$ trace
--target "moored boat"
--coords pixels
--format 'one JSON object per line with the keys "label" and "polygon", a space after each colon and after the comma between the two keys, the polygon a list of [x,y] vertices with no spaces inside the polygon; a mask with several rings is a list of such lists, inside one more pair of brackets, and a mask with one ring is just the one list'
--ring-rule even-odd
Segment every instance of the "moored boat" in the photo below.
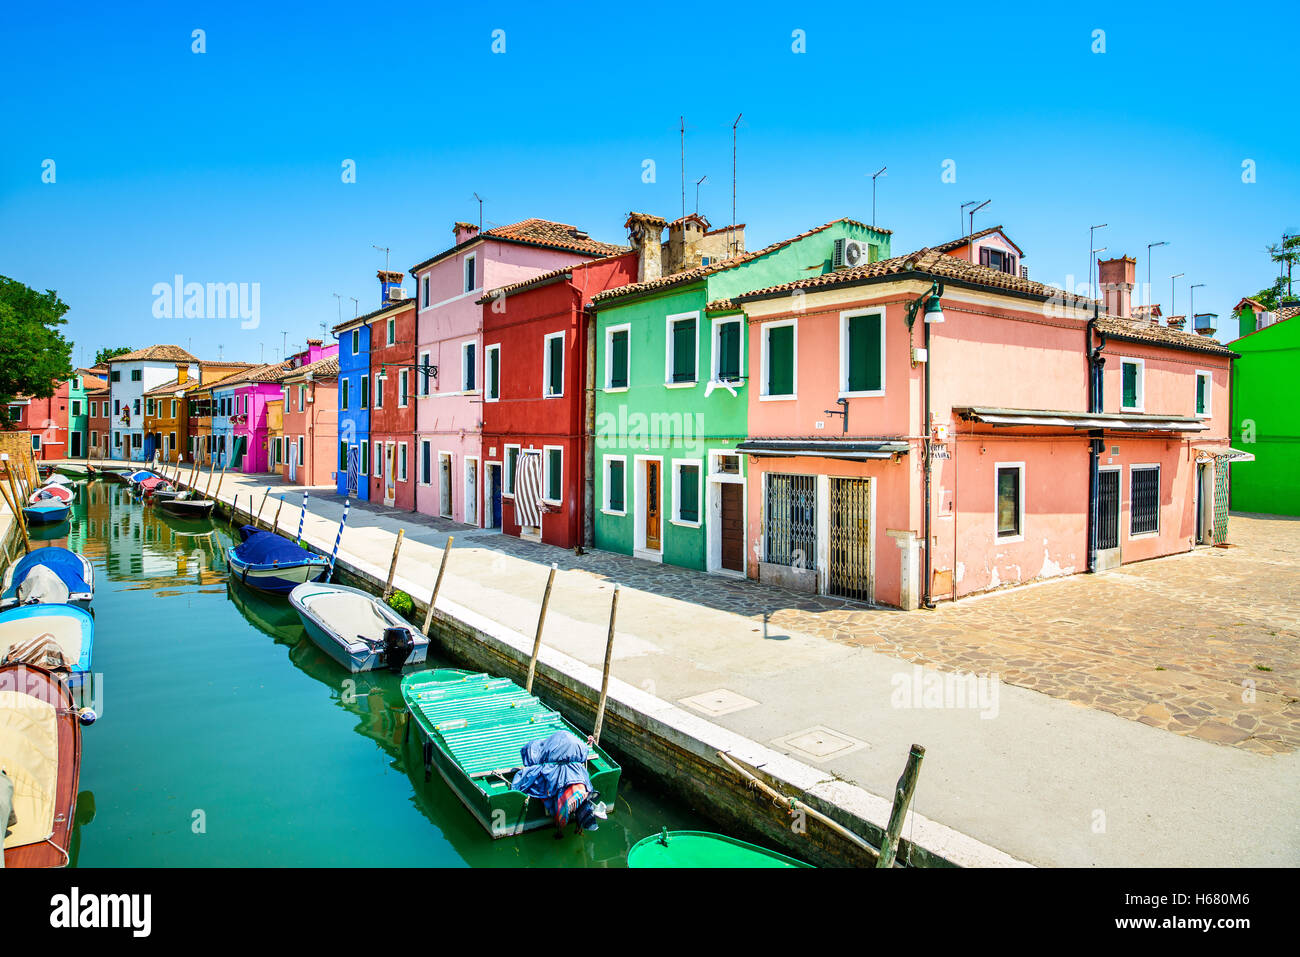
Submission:
{"label": "moored boat", "polygon": [[278,535],[246,525],[240,528],[242,544],[227,548],[227,558],[232,579],[252,588],[276,594],[287,594],[300,584],[320,581],[329,570],[329,561],[323,556],[317,555]]}
{"label": "moored boat", "polygon": [[70,504],[54,500],[37,504],[24,506],[22,510],[28,524],[56,524],[67,520],[70,515]]}
{"label": "moored boat", "polygon": [[646,837],[632,847],[628,855],[628,868],[702,868],[725,869],[786,868],[808,868],[812,866],[797,859],[719,834],[691,830],[669,831],[665,826],[659,834]]}
{"label": "moored boat", "polygon": [[57,676],[41,668],[24,665],[0,666],[0,764],[13,785],[12,808],[16,823],[4,841],[4,867],[65,867],[75,819],[81,756],[81,720],[70,691]]}
{"label": "moored boat", "polygon": [[[494,839],[554,825],[542,801],[511,788],[516,773],[524,769],[522,749],[559,731],[581,739],[586,737],[558,714],[511,680],[457,669],[437,669],[404,675],[401,684],[402,695],[422,743],[427,776],[435,767],[446,784]],[[609,807],[615,803],[622,768],[598,744],[588,748],[586,765],[592,788]]]}
{"label": "moored boat", "polygon": [[162,510],[177,516],[195,518],[207,518],[211,513],[215,503],[212,499],[183,497],[193,493],[184,493],[172,498],[160,498],[157,502],[158,507]]}
{"label": "moored boat", "polygon": [[75,499],[75,487],[52,483],[49,483],[35,490],[28,499],[28,503],[32,505],[49,504],[69,504]]}
{"label": "moored boat", "polygon": [[[45,546],[31,551],[6,570],[0,595],[0,610],[31,602],[52,601],[88,607],[93,599],[95,585],[94,568],[91,562],[83,556],[61,546]],[[49,578],[51,572],[67,593],[56,590]]]}
{"label": "moored boat", "polygon": [[395,671],[407,664],[422,664],[427,656],[428,639],[382,601],[360,589],[330,584],[308,583],[293,588],[289,594],[290,603],[299,616],[310,638],[341,665],[353,673],[385,667]]}
{"label": "moored boat", "polygon": [[0,614],[0,664],[20,663],[36,665],[66,677],[71,686],[79,685],[90,672],[93,652],[94,620],[84,608],[65,604],[31,604],[12,608]]}

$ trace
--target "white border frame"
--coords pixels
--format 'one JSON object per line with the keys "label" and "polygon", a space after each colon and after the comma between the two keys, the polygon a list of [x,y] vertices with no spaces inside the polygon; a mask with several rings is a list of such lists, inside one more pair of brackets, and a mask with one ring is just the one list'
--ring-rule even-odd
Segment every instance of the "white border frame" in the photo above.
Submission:
{"label": "white border frame", "polygon": [[[632,343],[630,322],[607,327],[605,331],[605,372],[603,384],[603,391],[607,393],[617,393],[626,392],[630,386],[632,363],[631,359]],[[627,332],[627,377],[628,385],[616,387],[611,386],[612,374],[612,340],[613,334],[620,331]]]}
{"label": "white border frame", "polygon": [[[418,455],[417,460],[417,478],[416,482],[418,486],[427,488],[433,486],[434,459],[431,439],[420,437],[417,442]],[[423,467],[425,450],[429,452],[429,459],[428,480],[423,479],[424,472]]]}
{"label": "white border frame", "polygon": [[[546,504],[559,506],[563,504],[563,489],[565,473],[564,447],[559,445],[542,445],[543,464],[545,469],[541,501]],[[550,470],[549,466],[550,454],[552,450],[560,452],[560,481],[559,498],[549,498],[546,494],[550,479]]]}
{"label": "white border frame", "polygon": [[[666,388],[675,389],[696,388],[699,384],[700,334],[700,311],[687,312],[668,315],[665,320],[665,369],[664,384]],[[674,323],[689,319],[695,320],[695,339],[693,380],[689,382],[673,382],[672,377],[674,336],[673,331]],[[629,350],[629,373],[630,371],[630,348]]]}
{"label": "white border frame", "polygon": [[[884,307],[841,311],[839,315],[839,377],[837,398],[882,397],[886,394],[886,383],[887,361],[886,311]],[[853,318],[874,315],[879,318],[880,340],[880,388],[876,390],[849,391],[849,320]]]}
{"label": "white border frame", "polygon": [[[471,294],[480,288],[477,273],[477,252],[469,252],[463,258],[461,264],[461,281],[462,295]],[[472,285],[466,289],[466,278],[469,274]]]}
{"label": "white border frame", "polygon": [[[626,517],[628,500],[627,489],[627,455],[602,455],[602,495],[601,512],[606,515],[617,517]],[[611,485],[609,473],[609,464],[615,461],[621,462],[623,469],[622,491],[623,505],[622,511],[612,509],[610,501],[610,493]]]}
{"label": "white border frame", "polygon": [[[502,477],[502,493],[503,499],[514,499],[516,482],[519,457],[522,451],[522,444],[503,444],[502,465],[503,470]],[[512,474],[509,451],[515,449],[514,471]]]}
{"label": "white border frame", "polygon": [[[994,462],[994,493],[992,514],[994,529],[994,545],[1012,544],[1025,541],[1027,529],[1026,524],[1027,509],[1026,464],[1023,460],[1018,462]],[[1003,534],[998,531],[998,474],[1005,469],[1015,469],[1018,473],[1018,534]]]}
{"label": "white border frame", "polygon": [[[438,493],[439,497],[437,517],[452,519],[454,515],[454,509],[455,503],[454,490],[451,486],[452,478],[454,474],[454,452],[438,449],[437,453],[438,475]],[[444,513],[442,509],[443,474],[442,463],[444,458],[448,461],[448,466],[446,473],[448,479],[447,496],[448,511]]]}
{"label": "white border frame", "polygon": [[[1119,394],[1119,407],[1121,412],[1143,413],[1145,409],[1145,359],[1121,356],[1120,360]],[[1127,363],[1137,366],[1136,389],[1136,406],[1124,406],[1124,367]]]}
{"label": "white border frame", "polygon": [[[798,317],[763,323],[760,327],[760,401],[792,401],[798,399]],[[788,326],[793,327],[792,340],[793,374],[792,381],[793,392],[789,394],[773,395],[769,393],[769,344],[768,333],[772,328]]]}
{"label": "white border frame", "polygon": [[[1135,463],[1129,465],[1129,509],[1130,517],[1127,538],[1132,541],[1156,538],[1160,536],[1163,522],[1161,498],[1162,488],[1162,467],[1160,463]],[[1154,469],[1157,473],[1156,528],[1151,531],[1133,534],[1133,472],[1139,470],[1149,470]]]}
{"label": "white border frame", "polygon": [[[703,527],[703,515],[705,508],[703,489],[705,471],[703,459],[686,457],[672,458],[672,487],[673,495],[671,524],[681,527],[697,529]],[[681,469],[685,466],[694,466],[697,471],[697,518],[694,522],[680,518],[681,486]]]}
{"label": "white border frame", "polygon": [[[567,357],[565,353],[565,332],[560,332],[545,334],[543,338],[543,351],[542,390],[541,394],[543,399],[558,398],[563,398],[565,394],[564,387],[567,375]],[[560,339],[561,359],[561,391],[557,393],[548,393],[549,381],[549,360],[550,342],[555,339]]]}
{"label": "white border frame", "polygon": [[[466,494],[463,500],[462,517],[462,523],[475,527],[481,527],[480,486],[482,478],[480,456],[462,455],[462,489]],[[471,490],[469,479],[469,465],[472,461],[474,465],[474,486]],[[469,520],[468,511],[471,491],[474,508],[474,521]]]}
{"label": "white border frame", "polygon": [[[1201,412],[1194,409],[1194,414],[1199,418],[1211,418],[1213,414],[1212,410],[1213,406],[1212,396],[1214,383],[1212,371],[1208,370],[1199,369],[1195,371],[1195,381],[1199,383],[1199,381],[1202,377],[1207,380],[1207,384],[1205,396],[1205,411]],[[1195,394],[1194,392],[1193,401],[1195,407]]]}
{"label": "white border frame", "polygon": [[[461,394],[470,395],[478,393],[477,382],[478,384],[477,368],[474,369],[475,386],[469,387],[467,383],[467,371],[466,350],[477,347],[477,339],[472,339],[460,342],[460,369],[461,373],[460,390]],[[478,359],[477,350],[473,360],[476,366]]]}
{"label": "white border frame", "polygon": [[[497,342],[490,345],[485,345],[483,352],[483,363],[484,379],[482,392],[484,402],[495,403],[500,401],[501,387],[501,343]],[[497,356],[497,371],[496,396],[490,394],[490,378],[489,373],[490,367],[489,356],[494,352]]]}
{"label": "white border frame", "polygon": [[[662,564],[667,524],[663,518],[663,455],[633,455],[634,465],[633,490],[634,498],[633,521],[633,557]],[[643,464],[650,461],[657,462],[659,469],[659,489],[658,504],[661,517],[659,547],[653,550],[647,547],[645,532],[646,506],[646,493]]]}
{"label": "white border frame", "polygon": [[[710,382],[720,387],[738,389],[746,384],[746,350],[745,324],[743,314],[722,316],[712,319],[711,342]],[[719,375],[720,347],[720,336],[722,327],[733,323],[739,327],[738,348],[738,378],[734,380],[722,380]]]}
{"label": "white border frame", "polygon": [[397,444],[397,457],[396,462],[397,478],[397,482],[406,483],[409,479],[408,442],[400,440]]}

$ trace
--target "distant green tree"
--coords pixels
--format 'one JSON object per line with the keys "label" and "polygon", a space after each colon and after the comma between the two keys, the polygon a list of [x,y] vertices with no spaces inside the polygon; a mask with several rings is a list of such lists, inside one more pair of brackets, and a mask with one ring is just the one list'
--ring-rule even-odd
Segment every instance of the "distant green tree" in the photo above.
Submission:
{"label": "distant green tree", "polygon": [[8,405],[16,396],[51,397],[61,381],[73,375],[71,363],[72,343],[61,334],[59,327],[66,324],[64,317],[69,308],[52,289],[40,294],[19,281],[0,275],[0,379],[0,426],[12,427],[8,414]]}
{"label": "distant green tree", "polygon": [[97,366],[108,362],[111,358],[131,352],[134,348],[127,346],[112,348],[101,348],[96,354],[93,365]]}
{"label": "distant green tree", "polygon": [[1300,261],[1300,234],[1284,234],[1281,243],[1270,245],[1267,249],[1272,261],[1279,264],[1279,275],[1270,286],[1263,289],[1252,297],[1269,311],[1277,311],[1283,299],[1290,298],[1292,294],[1291,277],[1293,267]]}

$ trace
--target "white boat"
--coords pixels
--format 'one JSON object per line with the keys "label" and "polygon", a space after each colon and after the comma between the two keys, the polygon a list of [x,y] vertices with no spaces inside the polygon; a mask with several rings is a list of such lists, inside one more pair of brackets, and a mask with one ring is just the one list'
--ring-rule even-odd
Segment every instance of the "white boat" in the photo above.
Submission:
{"label": "white boat", "polygon": [[309,583],[296,586],[289,594],[289,601],[301,620],[310,638],[341,665],[353,673],[385,667],[398,672],[405,665],[422,665],[427,658],[428,639],[378,598],[360,589],[328,584]]}

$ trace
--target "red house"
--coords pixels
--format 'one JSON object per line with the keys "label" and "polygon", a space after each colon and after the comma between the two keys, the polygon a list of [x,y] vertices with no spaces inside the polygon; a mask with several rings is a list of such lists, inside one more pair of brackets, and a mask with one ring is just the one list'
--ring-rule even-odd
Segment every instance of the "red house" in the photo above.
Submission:
{"label": "red house", "polygon": [[487,526],[569,549],[591,541],[587,425],[590,397],[588,373],[594,352],[594,340],[589,341],[589,307],[594,294],[638,280],[637,252],[627,253],[563,267],[522,282],[492,290],[482,298],[484,361],[483,438]]}
{"label": "red house", "polygon": [[13,429],[30,433],[34,458],[38,460],[64,459],[68,454],[68,408],[70,384],[65,380],[59,384],[53,395],[48,398],[20,397],[13,400],[9,408],[9,419]]}
{"label": "red house", "polygon": [[369,396],[361,396],[361,409],[369,403],[371,455],[369,463],[370,501],[405,510],[416,510],[416,472],[413,447],[416,429],[416,388],[425,393],[416,366],[416,314],[415,299],[405,309],[387,312],[370,322],[370,371]]}

